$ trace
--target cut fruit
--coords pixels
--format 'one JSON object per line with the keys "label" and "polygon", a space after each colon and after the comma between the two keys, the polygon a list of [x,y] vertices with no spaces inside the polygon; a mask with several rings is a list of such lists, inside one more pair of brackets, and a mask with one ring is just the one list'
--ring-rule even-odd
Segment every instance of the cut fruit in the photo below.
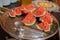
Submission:
{"label": "cut fruit", "polygon": [[33,13],[33,15],[37,17],[44,16],[46,12],[45,11],[43,7],[41,6],[37,8]]}
{"label": "cut fruit", "polygon": [[33,4],[29,4],[28,6],[22,6],[20,7],[24,13],[32,12],[36,9],[35,8]]}
{"label": "cut fruit", "polygon": [[44,22],[42,23],[40,23],[36,25],[39,30],[41,30],[46,31],[44,32],[50,31],[50,25],[49,27],[48,23]]}
{"label": "cut fruit", "polygon": [[21,9],[23,13],[27,14],[27,13],[30,11],[26,9],[26,6],[20,6],[20,10]]}
{"label": "cut fruit", "polygon": [[10,17],[16,17],[16,13],[13,9],[9,14]]}
{"label": "cut fruit", "polygon": [[33,13],[28,13],[26,17],[22,20],[22,24],[23,23],[28,26],[29,26],[33,25],[36,21],[36,18],[31,14]]}
{"label": "cut fruit", "polygon": [[25,8],[31,12],[33,12],[35,10],[35,6],[32,4],[30,4]]}
{"label": "cut fruit", "polygon": [[51,14],[46,11],[46,14],[44,16],[40,17],[40,20],[42,20],[42,22],[47,22],[48,24],[52,24],[53,19],[51,15],[49,15]]}
{"label": "cut fruit", "polygon": [[20,7],[15,8],[14,10],[16,13],[16,15],[21,15],[22,14],[21,11]]}
{"label": "cut fruit", "polygon": [[26,8],[29,10],[31,10],[35,8],[33,4],[29,4]]}

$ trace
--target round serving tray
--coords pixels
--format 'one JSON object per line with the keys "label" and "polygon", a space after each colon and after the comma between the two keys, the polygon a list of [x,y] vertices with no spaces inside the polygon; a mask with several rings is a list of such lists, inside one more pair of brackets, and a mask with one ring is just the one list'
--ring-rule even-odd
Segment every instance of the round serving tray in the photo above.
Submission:
{"label": "round serving tray", "polygon": [[[16,17],[15,19],[11,19],[8,14],[8,12],[5,12],[1,17],[1,27],[9,34],[13,37],[17,39],[20,39],[19,35],[17,34],[16,33],[13,29],[15,27],[14,22],[17,21],[21,21],[19,20],[21,19]],[[58,25],[56,31],[52,34],[46,37],[42,38],[43,39],[47,39],[55,35],[58,31],[59,24],[57,19],[53,16],[52,16],[55,21],[56,21]],[[33,39],[31,38],[22,38],[25,39]],[[26,33],[26,35],[27,35],[27,34]]]}

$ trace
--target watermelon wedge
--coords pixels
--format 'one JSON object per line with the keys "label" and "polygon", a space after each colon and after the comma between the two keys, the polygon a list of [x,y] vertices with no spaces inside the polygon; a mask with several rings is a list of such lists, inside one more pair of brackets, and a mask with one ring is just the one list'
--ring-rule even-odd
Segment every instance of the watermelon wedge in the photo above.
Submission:
{"label": "watermelon wedge", "polygon": [[14,10],[16,13],[16,15],[21,15],[22,14],[21,11],[20,7],[15,8]]}
{"label": "watermelon wedge", "polygon": [[48,23],[44,22],[42,23],[40,23],[36,25],[39,30],[41,30],[46,31],[44,32],[50,31],[50,27]]}
{"label": "watermelon wedge", "polygon": [[16,17],[16,13],[13,9],[9,14],[10,17]]}
{"label": "watermelon wedge", "polygon": [[20,7],[24,13],[32,12],[36,9],[35,8],[33,4],[29,4],[28,6],[20,6]]}
{"label": "watermelon wedge", "polygon": [[33,25],[36,21],[36,20],[32,13],[28,13],[26,17],[22,20],[22,24],[23,23],[28,26],[29,26]]}
{"label": "watermelon wedge", "polygon": [[33,13],[34,16],[37,17],[44,16],[46,12],[45,11],[43,7],[41,6],[37,8]]}
{"label": "watermelon wedge", "polygon": [[21,11],[26,14],[30,11],[26,9],[26,6],[20,6]]}
{"label": "watermelon wedge", "polygon": [[29,4],[26,8],[28,10],[31,12],[32,12],[36,9],[34,5],[33,4]]}
{"label": "watermelon wedge", "polygon": [[46,11],[46,14],[44,16],[40,17],[40,20],[42,20],[42,22],[47,22],[48,24],[52,24],[53,19],[51,15],[49,15],[51,14]]}

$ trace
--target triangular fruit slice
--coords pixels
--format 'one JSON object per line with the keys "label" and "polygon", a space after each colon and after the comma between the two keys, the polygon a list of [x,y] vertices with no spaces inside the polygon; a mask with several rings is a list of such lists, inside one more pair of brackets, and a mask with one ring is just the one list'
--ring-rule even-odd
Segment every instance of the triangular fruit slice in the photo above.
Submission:
{"label": "triangular fruit slice", "polygon": [[42,20],[42,22],[47,22],[48,24],[52,24],[53,19],[51,15],[49,15],[51,14],[46,11],[46,14],[44,16],[40,17],[40,20]]}
{"label": "triangular fruit slice", "polygon": [[50,31],[50,25],[49,27],[48,23],[44,22],[42,23],[40,23],[36,25],[39,30],[41,30],[46,31],[44,32]]}
{"label": "triangular fruit slice", "polygon": [[21,11],[26,14],[29,12],[26,8],[26,6],[20,6]]}
{"label": "triangular fruit slice", "polygon": [[33,13],[33,15],[37,17],[44,16],[46,12],[45,13],[45,9],[41,6],[37,8]]}
{"label": "triangular fruit slice", "polygon": [[16,13],[13,9],[9,14],[10,17],[16,17]]}
{"label": "triangular fruit slice", "polygon": [[21,11],[20,7],[15,8],[14,10],[16,13],[16,15],[21,15],[22,14]]}
{"label": "triangular fruit slice", "polygon": [[35,17],[31,14],[33,13],[28,13],[26,17],[22,20],[22,24],[23,23],[28,26],[33,25],[36,21]]}
{"label": "triangular fruit slice", "polygon": [[26,8],[28,10],[31,12],[32,12],[36,9],[34,5],[33,4],[29,4]]}

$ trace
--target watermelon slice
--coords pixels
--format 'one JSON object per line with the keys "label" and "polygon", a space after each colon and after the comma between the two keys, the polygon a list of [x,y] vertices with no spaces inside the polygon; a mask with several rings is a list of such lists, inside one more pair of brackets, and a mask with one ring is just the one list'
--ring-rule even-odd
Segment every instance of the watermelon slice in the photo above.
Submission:
{"label": "watermelon slice", "polygon": [[29,4],[26,8],[28,10],[31,12],[32,12],[36,9],[34,5],[33,4]]}
{"label": "watermelon slice", "polygon": [[26,14],[30,11],[26,9],[26,6],[20,6],[21,11]]}
{"label": "watermelon slice", "polygon": [[51,14],[46,11],[46,14],[44,16],[40,17],[40,20],[42,20],[42,22],[47,22],[48,24],[52,24],[53,19],[51,15],[49,15]]}
{"label": "watermelon slice", "polygon": [[28,26],[29,26],[33,25],[36,21],[36,20],[32,13],[28,13],[26,17],[22,20],[22,24],[23,23]]}
{"label": "watermelon slice", "polygon": [[41,6],[37,8],[33,13],[33,15],[37,17],[44,16],[46,12],[45,11],[43,7]]}
{"label": "watermelon slice", "polygon": [[16,13],[16,15],[21,15],[22,14],[21,11],[20,7],[15,8],[14,10]]}
{"label": "watermelon slice", "polygon": [[48,23],[44,22],[42,23],[40,23],[36,25],[39,30],[41,30],[46,31],[44,32],[50,31],[50,25]]}
{"label": "watermelon slice", "polygon": [[16,13],[13,9],[9,14],[10,17],[16,17]]}
{"label": "watermelon slice", "polygon": [[22,6],[20,7],[24,13],[32,12],[36,9],[35,8],[33,4],[29,4],[28,6]]}

